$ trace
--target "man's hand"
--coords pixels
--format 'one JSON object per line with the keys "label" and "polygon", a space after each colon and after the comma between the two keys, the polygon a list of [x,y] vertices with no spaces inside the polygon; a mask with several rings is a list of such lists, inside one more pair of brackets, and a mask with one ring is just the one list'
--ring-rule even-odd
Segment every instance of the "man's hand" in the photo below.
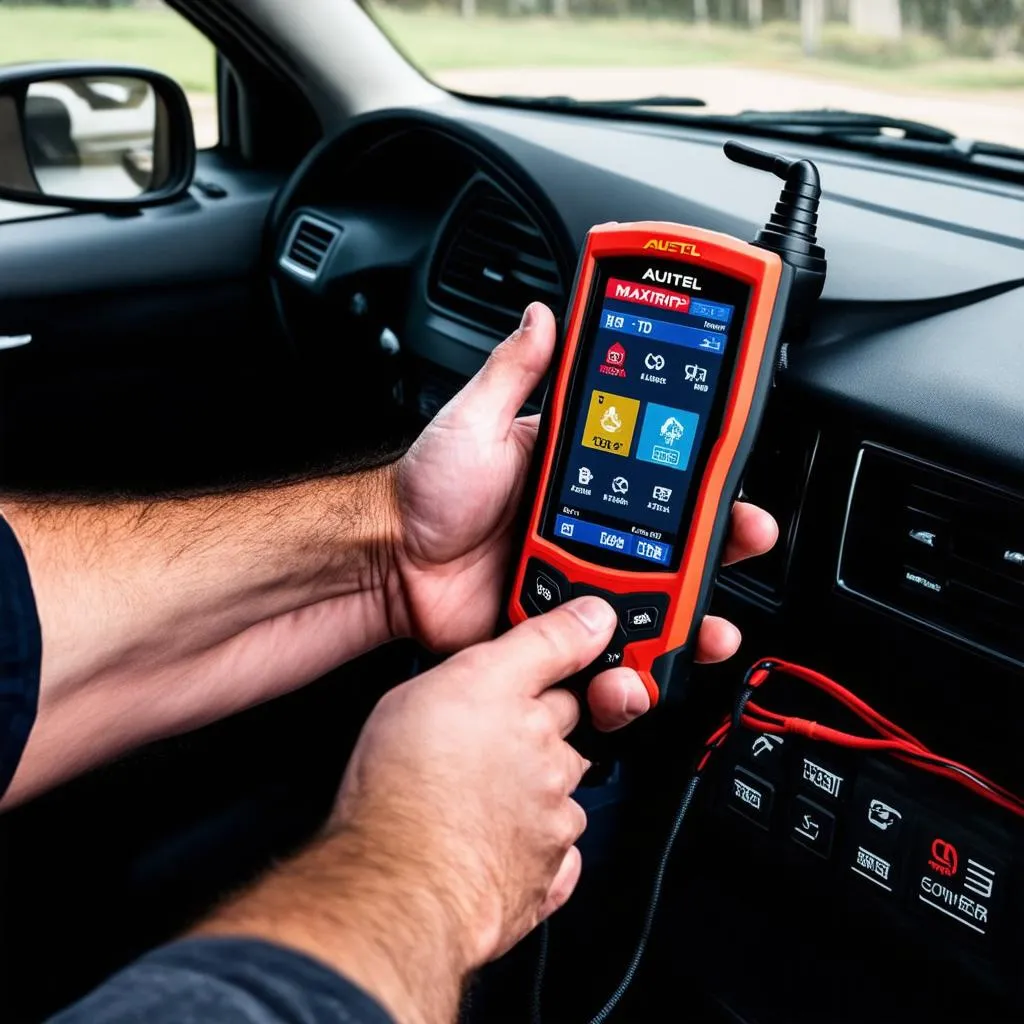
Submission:
{"label": "man's hand", "polygon": [[321,843],[263,882],[200,929],[203,934],[246,934],[296,948],[331,965],[378,998],[401,1024],[453,1021],[462,983],[468,973],[504,952],[568,899],[580,875],[580,858],[574,843],[587,824],[584,812],[571,796],[589,764],[565,741],[580,713],[572,693],[551,686],[589,664],[607,644],[615,626],[614,610],[597,598],[583,598],[522,624],[496,640],[471,647],[384,697],[367,723],[348,766],[332,824]]}
{"label": "man's hand", "polygon": [[[395,632],[411,634],[438,651],[456,650],[490,636],[497,621],[515,516],[537,435],[538,417],[517,418],[517,413],[540,382],[549,365],[555,346],[555,319],[545,306],[535,303],[527,309],[521,328],[496,348],[481,372],[441,411],[397,466],[397,496],[400,519],[390,611]],[[638,676],[630,669],[617,669],[596,677],[587,696],[597,726],[607,729],[622,726],[649,708],[649,697]],[[751,505],[737,503],[725,556],[726,564],[769,551],[779,530],[770,515]],[[704,663],[725,660],[739,648],[740,632],[724,619],[708,616],[702,625],[696,659]]]}
{"label": "man's hand", "polygon": [[[37,720],[2,806],[7,807],[140,744],[200,726],[301,686],[397,634],[414,635],[437,650],[452,651],[489,637],[496,623],[513,522],[537,430],[537,421],[515,415],[540,380],[554,350],[554,322],[548,309],[534,304],[523,328],[496,349],[483,371],[444,409],[402,461],[386,468],[217,494],[162,500],[59,500],[7,495],[0,508],[24,549],[43,635]],[[648,708],[648,695],[634,672],[619,668],[595,678],[587,695],[598,727],[617,728]],[[727,558],[736,559],[769,549],[777,532],[771,517],[750,506],[737,505]],[[700,637],[698,660],[720,660],[734,653],[739,631],[721,619],[706,619]]]}

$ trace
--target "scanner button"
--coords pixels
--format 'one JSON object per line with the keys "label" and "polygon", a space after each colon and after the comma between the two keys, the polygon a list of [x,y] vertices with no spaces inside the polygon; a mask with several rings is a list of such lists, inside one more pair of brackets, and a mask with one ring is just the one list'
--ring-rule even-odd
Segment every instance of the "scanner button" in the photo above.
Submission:
{"label": "scanner button", "polygon": [[[622,662],[621,648],[627,643],[627,639],[620,615],[618,624],[608,647],[594,664],[609,668]],[[596,596],[604,600],[618,610],[619,606],[620,596],[614,593],[597,588],[587,584],[574,583],[572,589],[572,596],[576,598],[587,596]],[[611,659],[610,654],[614,651],[619,651],[618,659]],[[605,655],[609,655],[607,661]]]}
{"label": "scanner button", "polygon": [[568,581],[560,573],[536,559],[530,559],[526,570],[521,598],[523,606],[529,615],[543,614],[557,607],[567,599],[569,591]]}
{"label": "scanner button", "polygon": [[613,642],[613,645],[606,649],[599,657],[595,664],[602,669],[612,668],[616,667],[622,663],[624,655],[623,649]]}
{"label": "scanner button", "polygon": [[539,572],[534,575],[532,583],[531,598],[536,605],[545,611],[555,607],[561,603],[561,592],[557,583],[544,573]]}
{"label": "scanner button", "polygon": [[668,613],[669,599],[667,595],[656,592],[649,593],[630,593],[621,598],[618,605],[620,612],[620,626],[627,636],[629,642],[657,637],[661,632]]}
{"label": "scanner button", "polygon": [[659,622],[659,609],[652,605],[647,606],[630,607],[625,610],[622,618],[623,626],[628,634],[653,632],[657,630]]}

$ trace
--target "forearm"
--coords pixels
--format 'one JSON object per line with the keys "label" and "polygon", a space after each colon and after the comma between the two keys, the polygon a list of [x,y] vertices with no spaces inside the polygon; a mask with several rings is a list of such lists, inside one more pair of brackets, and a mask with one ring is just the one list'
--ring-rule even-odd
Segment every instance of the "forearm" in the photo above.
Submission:
{"label": "forearm", "polygon": [[343,830],[327,836],[221,910],[196,930],[198,936],[240,936],[254,938],[295,949],[329,966],[378,1000],[399,1024],[450,1024],[455,1020],[464,982],[469,970],[456,923],[458,919],[427,886],[405,883],[405,874],[378,845],[369,846],[355,832]]}
{"label": "forearm", "polygon": [[390,637],[383,594],[395,527],[391,468],[242,493],[155,502],[63,503],[8,499],[1,509],[17,535],[27,559],[42,628],[43,650],[39,715],[7,804],[138,743],[196,726],[296,686]]}

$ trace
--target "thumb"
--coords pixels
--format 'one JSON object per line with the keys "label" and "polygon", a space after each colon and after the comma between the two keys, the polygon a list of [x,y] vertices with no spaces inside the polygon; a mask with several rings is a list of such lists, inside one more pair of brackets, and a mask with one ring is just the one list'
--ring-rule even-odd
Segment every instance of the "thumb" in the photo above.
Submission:
{"label": "thumb", "polygon": [[454,413],[456,417],[470,421],[478,428],[481,423],[491,423],[500,437],[507,434],[518,413],[541,380],[551,361],[555,346],[556,332],[554,316],[548,307],[540,303],[532,303],[525,311],[519,328],[493,350],[486,363],[460,394]]}
{"label": "thumb", "polygon": [[484,645],[491,665],[491,673],[505,679],[509,686],[530,696],[538,696],[554,684],[574,674],[593,662],[607,646],[617,626],[617,614],[608,603],[597,597],[587,596],[569,602],[545,614],[527,620],[496,639]]}

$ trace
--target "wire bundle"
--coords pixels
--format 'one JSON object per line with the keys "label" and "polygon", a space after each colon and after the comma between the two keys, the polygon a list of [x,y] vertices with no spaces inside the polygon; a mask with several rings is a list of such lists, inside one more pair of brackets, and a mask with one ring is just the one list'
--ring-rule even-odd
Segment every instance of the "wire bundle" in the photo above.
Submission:
{"label": "wire bundle", "polygon": [[[762,659],[748,670],[744,687],[733,714],[708,738],[696,769],[698,775],[702,773],[713,752],[723,744],[734,728],[741,727],[769,734],[799,736],[815,741],[864,752],[886,754],[931,774],[949,779],[991,802],[1024,819],[1024,800],[970,767],[934,752],[908,732],[883,716],[849,690],[825,675],[803,666],[777,659]],[[864,722],[873,735],[860,735],[839,730],[805,718],[785,716],[764,708],[752,698],[774,672],[781,672],[810,685],[838,702]]]}

